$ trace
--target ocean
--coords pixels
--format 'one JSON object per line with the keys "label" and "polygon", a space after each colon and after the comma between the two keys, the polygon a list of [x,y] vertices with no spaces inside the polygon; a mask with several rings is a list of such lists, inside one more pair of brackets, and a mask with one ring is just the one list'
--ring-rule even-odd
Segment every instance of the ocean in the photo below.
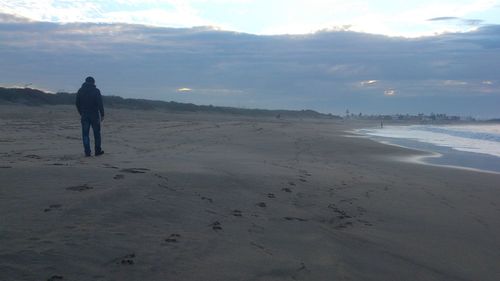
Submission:
{"label": "ocean", "polygon": [[375,140],[387,143],[424,151],[431,152],[428,157],[423,157],[422,160],[427,163],[438,165],[449,166],[487,171],[500,172],[500,124],[470,124],[466,125],[420,125],[398,126],[384,126],[384,128],[374,128],[357,130],[357,132],[366,135]]}

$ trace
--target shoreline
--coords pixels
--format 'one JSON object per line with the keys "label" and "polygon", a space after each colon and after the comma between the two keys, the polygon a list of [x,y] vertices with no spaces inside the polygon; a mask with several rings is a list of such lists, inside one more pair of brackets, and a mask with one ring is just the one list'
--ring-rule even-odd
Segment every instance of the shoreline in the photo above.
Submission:
{"label": "shoreline", "polygon": [[440,167],[459,169],[488,173],[500,174],[500,158],[492,155],[481,153],[470,152],[457,150],[450,147],[436,145],[431,143],[410,139],[391,137],[386,137],[370,135],[363,132],[364,129],[357,129],[349,131],[350,133],[357,134],[382,144],[405,148],[410,150],[422,152],[422,154],[413,155],[406,157],[398,158],[394,160],[415,163]]}

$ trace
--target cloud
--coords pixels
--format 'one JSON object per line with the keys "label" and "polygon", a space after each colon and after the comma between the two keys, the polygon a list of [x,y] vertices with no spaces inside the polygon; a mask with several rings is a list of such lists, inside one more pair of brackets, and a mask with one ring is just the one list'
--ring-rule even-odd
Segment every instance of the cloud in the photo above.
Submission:
{"label": "cloud", "polygon": [[66,23],[72,23],[77,22],[86,23],[90,22],[97,23],[123,23],[140,24],[156,26],[183,27],[189,27],[203,25],[216,25],[215,23],[201,18],[196,10],[191,6],[190,1],[166,0],[151,0],[141,1],[117,0],[110,2],[94,0],[16,0],[12,0],[7,3],[4,1],[0,2],[0,12],[15,15],[21,15],[32,20],[39,21]]}
{"label": "cloud", "polygon": [[344,64],[336,64],[329,66],[328,65],[327,72],[330,74],[335,77],[347,78],[348,77],[358,77],[361,75],[367,75],[372,72],[374,72],[374,70],[371,66],[364,63],[358,62],[354,62],[356,63]]}
{"label": "cloud", "polygon": [[462,22],[463,24],[471,26],[478,26],[484,23],[484,20],[476,19],[463,19]]}
{"label": "cloud", "polygon": [[146,25],[159,26],[179,27],[196,26],[213,25],[213,23],[202,19],[193,12],[189,10],[176,10],[170,11],[162,9],[149,9],[145,10],[123,11],[104,13],[102,19],[99,21],[111,23],[115,22],[126,23],[135,23],[139,22]]}
{"label": "cloud", "polygon": [[27,18],[13,15],[9,14],[0,13],[0,23],[26,23],[31,22],[31,20]]}
{"label": "cloud", "polygon": [[455,17],[437,17],[429,19],[426,21],[447,21],[454,20],[458,20],[461,18]]}
{"label": "cloud", "polygon": [[427,20],[427,21],[432,22],[443,22],[452,24],[456,26],[460,26],[460,25],[464,26],[473,27],[477,27],[483,24],[485,20],[477,19],[469,19],[457,17],[435,17],[437,18],[432,18]]}
{"label": "cloud", "polygon": [[[111,1],[91,0],[10,0],[0,2],[0,12],[21,16],[38,21],[69,23],[73,22],[114,23],[129,23],[168,27],[216,26],[222,29],[259,34],[275,35],[280,34],[309,34],[320,30],[365,32],[395,36],[417,37],[447,32],[468,31],[482,23],[480,19],[465,19],[469,16],[474,15],[479,18],[493,9],[499,2],[494,0],[477,0],[463,1],[443,0],[439,1],[423,0],[402,5],[395,5],[389,1],[376,2],[363,0],[329,0],[291,1],[237,0],[115,0]],[[464,19],[462,23],[453,22],[452,19]],[[258,21],[251,20],[259,17]]]}
{"label": "cloud", "polygon": [[70,0],[72,1],[64,0],[57,1],[45,0],[13,0],[11,1],[4,1],[0,2],[0,12],[28,18],[32,20],[39,21],[74,22],[81,22],[93,18],[98,18],[100,14],[100,7],[97,1]]}

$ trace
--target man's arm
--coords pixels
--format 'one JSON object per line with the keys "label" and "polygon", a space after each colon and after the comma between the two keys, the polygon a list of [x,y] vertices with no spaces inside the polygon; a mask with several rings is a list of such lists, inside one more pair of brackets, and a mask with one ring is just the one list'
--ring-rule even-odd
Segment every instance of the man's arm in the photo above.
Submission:
{"label": "man's arm", "polygon": [[101,122],[104,118],[104,109],[103,105],[102,96],[99,90],[97,90],[97,95],[98,109],[100,113],[101,118]]}

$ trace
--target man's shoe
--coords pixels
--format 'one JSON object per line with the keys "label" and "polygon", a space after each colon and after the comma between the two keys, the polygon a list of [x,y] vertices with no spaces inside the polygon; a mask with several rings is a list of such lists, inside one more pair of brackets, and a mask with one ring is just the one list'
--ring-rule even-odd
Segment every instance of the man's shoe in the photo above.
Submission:
{"label": "man's shoe", "polygon": [[95,153],[95,156],[99,156],[104,154],[104,151],[101,150],[101,151]]}

